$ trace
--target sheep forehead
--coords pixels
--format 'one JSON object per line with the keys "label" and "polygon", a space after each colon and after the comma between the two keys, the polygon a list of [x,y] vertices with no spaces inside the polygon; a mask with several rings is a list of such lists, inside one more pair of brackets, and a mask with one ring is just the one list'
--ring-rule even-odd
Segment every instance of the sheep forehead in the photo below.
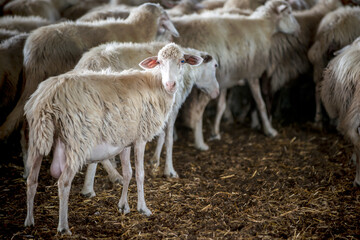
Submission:
{"label": "sheep forehead", "polygon": [[183,53],[180,47],[173,43],[167,45],[160,50],[158,54],[158,58],[161,59],[165,60],[166,59],[180,59],[183,57]]}

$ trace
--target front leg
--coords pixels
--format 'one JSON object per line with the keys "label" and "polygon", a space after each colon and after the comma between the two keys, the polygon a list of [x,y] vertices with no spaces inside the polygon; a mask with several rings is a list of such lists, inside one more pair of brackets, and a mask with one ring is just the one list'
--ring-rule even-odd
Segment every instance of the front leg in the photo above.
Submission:
{"label": "front leg", "polygon": [[165,132],[166,130],[166,160],[165,164],[164,175],[167,177],[173,178],[177,178],[179,177],[177,173],[174,169],[173,164],[173,159],[172,155],[173,151],[173,136],[174,126],[177,114],[176,113],[175,117],[173,113],[169,118],[166,129]]}
{"label": "front leg", "polygon": [[253,96],[258,108],[263,125],[263,130],[266,135],[271,137],[275,137],[278,133],[272,126],[268,117],[267,113],[266,106],[262,97],[260,88],[259,79],[250,79],[248,82]]}
{"label": "front leg", "polygon": [[214,123],[213,136],[210,138],[219,140],[221,139],[220,130],[220,125],[223,114],[226,109],[226,101],[227,89],[223,89],[220,91],[220,95],[218,99],[217,106],[217,110],[215,119]]}
{"label": "front leg", "polygon": [[146,215],[146,216],[150,216],[152,214],[150,210],[147,208],[144,195],[144,154],[146,142],[147,141],[139,140],[135,142],[135,161],[136,177],[137,187],[138,197],[138,201],[137,208],[140,213]]}
{"label": "front leg", "polygon": [[128,191],[129,185],[132,175],[132,170],[131,166],[130,157],[131,147],[126,147],[120,154],[120,158],[122,167],[123,179],[123,183],[122,194],[118,204],[119,211],[122,213],[126,214],[130,212],[130,208],[128,202]]}

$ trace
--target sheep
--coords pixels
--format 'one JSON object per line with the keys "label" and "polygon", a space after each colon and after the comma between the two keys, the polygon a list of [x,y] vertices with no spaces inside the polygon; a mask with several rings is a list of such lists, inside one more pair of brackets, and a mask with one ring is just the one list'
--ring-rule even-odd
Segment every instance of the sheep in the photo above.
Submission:
{"label": "sheep", "polygon": [[214,126],[214,130],[216,138],[220,138],[219,126],[221,117],[226,105],[225,101],[226,89],[238,84],[240,79],[247,79],[260,112],[265,134],[273,137],[277,135],[277,131],[272,127],[267,115],[264,102],[261,96],[259,84],[259,78],[266,69],[271,40],[272,36],[278,32],[282,32],[292,34],[299,31],[299,25],[292,14],[290,4],[284,1],[275,0],[269,1],[263,6],[259,7],[250,17],[226,14],[220,15],[208,12],[200,15],[187,15],[186,17],[172,18],[172,21],[179,32],[181,37],[173,40],[178,44],[206,51],[217,58],[219,62],[219,68],[217,72],[217,77],[221,89],[218,104],[218,112]]}
{"label": "sheep", "polygon": [[124,9],[124,7],[122,6],[118,6],[116,7],[106,8],[102,10],[91,11],[85,14],[76,21],[82,21],[88,22],[102,20],[109,18],[120,18],[125,19],[129,16],[130,12],[130,9]]}
{"label": "sheep", "polygon": [[[202,64],[194,69],[190,68],[186,68],[184,74],[184,81],[178,86],[178,90],[176,94],[175,102],[168,121],[166,125],[166,141],[167,154],[164,175],[170,177],[179,177],[173,167],[172,160],[172,148],[173,142],[172,140],[174,123],[179,109],[181,105],[186,98],[194,83],[201,89],[213,98],[217,96],[219,87],[215,75],[217,64],[216,60],[206,53],[187,48],[182,50],[189,54],[201,56],[203,60]],[[110,43],[101,45],[92,49],[83,55],[73,70],[80,70],[85,69],[99,71],[108,68],[113,71],[120,72],[133,66],[143,58],[153,55],[161,49],[167,43],[157,42],[150,43]],[[90,164],[87,169],[84,186],[81,192],[83,196],[91,197],[95,196],[93,185],[96,168],[96,164]],[[161,149],[164,142],[164,133],[163,131],[158,139],[158,144],[152,162],[154,166],[155,172],[159,165]],[[121,182],[121,176],[112,167],[109,161],[102,161],[106,164],[105,168],[113,182],[117,180]]]}
{"label": "sheep", "polygon": [[[23,47],[27,38],[29,34],[25,33],[21,33],[6,40],[0,44],[0,110],[1,114],[0,123],[4,122],[7,115],[12,109],[20,95],[23,85],[22,72],[23,52],[22,54]],[[24,135],[22,138],[22,151],[24,163],[24,167],[27,158],[26,151],[26,145],[24,141]],[[28,175],[25,169],[24,177]]]}
{"label": "sheep", "polygon": [[227,9],[230,8],[234,8],[247,9],[254,10],[258,7],[265,4],[266,0],[227,0],[224,5],[223,8]]}
{"label": "sheep", "polygon": [[11,107],[16,103],[15,100],[19,94],[21,90],[22,86],[22,79],[21,75],[22,69],[23,55],[22,51],[26,40],[29,34],[21,33],[6,40],[0,44],[0,110],[2,118],[1,117],[1,122],[5,121],[4,117],[11,111]]}
{"label": "sheep", "polygon": [[60,12],[70,6],[78,2],[78,0],[20,0],[13,0],[5,5],[3,9],[4,15],[8,15],[31,16],[38,16],[47,19],[52,22],[55,22],[61,18]]}
{"label": "sheep", "polygon": [[314,68],[313,79],[315,83],[316,104],[315,123],[316,127],[321,127],[322,115],[321,111],[320,86],[323,70],[327,65],[329,61],[333,58],[333,53],[338,50],[354,41],[360,34],[360,7],[351,7],[347,6],[347,7],[340,8],[335,11],[331,12],[324,17],[320,23],[316,33],[315,40],[308,52],[308,57]]}
{"label": "sheep", "polygon": [[2,16],[4,17],[0,17],[0,28],[2,28],[10,30],[15,30],[21,32],[30,32],[37,28],[51,24],[52,23],[48,20],[41,17],[35,16]]}
{"label": "sheep", "polygon": [[129,154],[129,146],[134,144],[136,154],[135,158],[136,178],[138,189],[138,211],[148,216],[152,213],[146,206],[143,189],[144,173],[143,159],[145,144],[161,131],[168,117],[175,99],[175,93],[180,82],[185,63],[197,66],[203,61],[199,56],[184,54],[178,46],[172,43],[160,50],[157,56],[148,58],[139,63],[143,67],[154,71],[148,71],[130,70],[120,73],[84,71],[80,72],[71,72],[48,79],[40,84],[38,88],[25,105],[25,114],[29,124],[29,157],[27,162],[30,172],[27,181],[27,215],[24,226],[34,225],[33,207],[40,167],[43,156],[48,154],[54,145],[54,156],[50,169],[52,176],[58,178],[59,198],[59,219],[58,232],[65,234],[71,234],[68,224],[67,214],[69,193],[72,181],[77,171],[86,163],[104,160],[122,152],[122,164],[124,183],[121,197],[118,205],[119,211],[125,214],[130,211],[127,199],[127,192],[132,173]]}
{"label": "sheep", "polygon": [[71,20],[76,20],[78,19],[89,12],[93,9],[99,7],[101,7],[107,4],[108,2],[101,1],[97,0],[81,0],[72,6],[67,8],[62,11],[61,12],[61,16],[64,18]]}
{"label": "sheep", "polygon": [[338,131],[344,135],[354,146],[354,150],[356,157],[356,176],[354,182],[353,181],[354,186],[360,187],[360,137],[359,139],[360,130],[359,114],[360,92],[360,36],[349,46],[344,48],[337,53],[338,55],[331,60],[324,71],[323,78],[320,88],[320,93],[321,99],[328,114],[333,119],[337,119],[338,124],[337,127]]}
{"label": "sheep", "polygon": [[47,0],[13,0],[5,5],[3,9],[4,13],[4,15],[9,15],[32,16],[38,16],[49,20],[52,22],[54,22],[60,19],[60,14],[57,10],[53,5],[51,1]]}
{"label": "sheep", "polygon": [[294,12],[294,16],[300,25],[300,33],[296,36],[280,33],[275,35],[272,39],[269,62],[266,72],[266,77],[262,79],[263,89],[266,93],[264,97],[266,100],[268,112],[270,113],[272,98],[273,95],[288,82],[297,78],[300,74],[304,74],[310,70],[310,63],[307,56],[307,53],[313,41],[316,30],[322,18],[328,13],[342,6],[342,4],[337,0],[321,0],[319,3],[309,10]]}
{"label": "sheep", "polygon": [[144,4],[134,9],[126,20],[119,20],[111,19],[95,22],[68,22],[42,27],[32,32],[28,38],[24,47],[24,65],[25,85],[24,90],[17,104],[4,123],[0,128],[0,139],[3,139],[9,135],[22,119],[24,103],[34,91],[39,83],[49,77],[63,73],[72,69],[80,58],[83,52],[93,47],[106,42],[119,41],[147,42],[155,39],[157,33],[169,30],[173,35],[178,36],[178,32],[174,27],[163,8],[160,5],[150,4]]}
{"label": "sheep", "polygon": [[172,8],[166,11],[170,18],[173,17],[181,16],[194,13],[195,12],[197,12],[203,9],[203,6],[195,1],[197,0],[181,0],[177,5]]}
{"label": "sheep", "polygon": [[0,43],[7,39],[8,39],[16,35],[20,34],[20,32],[16,30],[9,30],[4,28],[0,28]]}
{"label": "sheep", "polygon": [[220,8],[223,8],[224,4],[228,1],[226,0],[204,0],[200,2],[202,3],[201,4],[204,9],[208,10],[212,10]]}

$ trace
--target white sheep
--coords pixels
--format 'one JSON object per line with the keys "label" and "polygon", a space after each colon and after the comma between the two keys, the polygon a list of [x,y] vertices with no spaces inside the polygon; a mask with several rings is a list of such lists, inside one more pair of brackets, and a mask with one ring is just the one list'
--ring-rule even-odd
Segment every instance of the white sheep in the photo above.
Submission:
{"label": "white sheep", "polygon": [[48,20],[41,17],[35,16],[2,16],[4,17],[0,17],[0,28],[2,28],[10,30],[16,30],[20,32],[30,32],[37,28],[51,24],[52,23]]}
{"label": "white sheep", "polygon": [[322,20],[317,30],[314,42],[308,52],[308,57],[313,66],[314,70],[313,79],[315,83],[316,104],[315,123],[319,126],[321,126],[322,115],[321,111],[320,86],[322,75],[324,69],[332,58],[334,52],[349,44],[357,38],[360,34],[360,7],[343,7],[326,15]]}
{"label": "white sheep", "polygon": [[[219,89],[215,74],[217,65],[216,60],[206,53],[194,49],[186,48],[182,50],[188,54],[201,56],[204,62],[195,68],[189,67],[185,68],[183,81],[178,86],[178,90],[176,94],[174,105],[165,128],[167,133],[162,132],[158,139],[158,144],[152,160],[155,169],[159,168],[159,163],[161,151],[166,136],[166,161],[164,175],[170,177],[179,177],[173,167],[172,152],[173,140],[172,138],[174,125],[179,109],[192,88],[194,84],[203,91],[213,98],[217,96]],[[133,66],[142,59],[156,54],[167,43],[157,42],[149,43],[110,43],[101,45],[90,50],[84,54],[75,67],[74,70],[88,69],[89,70],[99,71],[105,69],[109,69],[113,71],[120,72]],[[93,185],[96,169],[96,164],[90,164],[87,169],[84,186],[81,193],[86,196],[91,197],[95,196]],[[121,176],[112,167],[110,161],[103,161],[102,164],[106,164],[104,167],[108,173],[111,181],[122,182]]]}
{"label": "white sheep", "polygon": [[266,135],[273,136],[277,136],[277,131],[272,127],[267,115],[265,105],[260,92],[259,78],[265,70],[267,66],[267,61],[273,35],[278,32],[282,32],[292,34],[299,31],[299,26],[292,13],[289,3],[283,1],[276,0],[272,1],[268,1],[265,5],[260,7],[249,17],[230,14],[216,14],[208,12],[200,15],[187,15],[186,17],[172,18],[172,21],[179,32],[181,37],[173,40],[183,46],[196,48],[208,52],[213,56],[218,59],[219,65],[217,76],[221,90],[218,102],[218,109],[214,127],[214,133],[216,138],[220,138],[220,121],[226,106],[226,89],[238,84],[240,79],[247,79],[251,88],[260,113],[264,131]]}
{"label": "white sheep", "polygon": [[320,89],[321,99],[327,112],[332,119],[337,119],[338,123],[337,128],[354,146],[354,152],[356,156],[356,176],[354,182],[354,186],[360,187],[360,117],[359,112],[360,114],[360,38],[357,38],[351,45],[339,51],[337,56],[330,61],[324,72],[323,79]]}
{"label": "white sheep", "polygon": [[24,47],[24,72],[26,80],[24,90],[16,106],[7,118],[6,122],[0,127],[0,140],[9,135],[22,119],[24,105],[29,96],[33,93],[40,82],[51,76],[61,74],[72,69],[85,51],[100,44],[113,41],[130,42],[147,42],[155,39],[159,31],[169,30],[173,35],[178,36],[178,33],[171,22],[163,8],[159,5],[155,4],[143,4],[133,10],[128,18],[124,20],[118,19],[111,19],[95,22],[66,22],[43,27],[32,32],[28,38]]}
{"label": "white sheep", "polygon": [[65,234],[71,234],[68,224],[67,214],[69,194],[72,180],[81,167],[87,163],[104,160],[123,152],[121,157],[124,181],[122,195],[118,204],[120,212],[127,214],[130,210],[127,199],[127,193],[132,173],[129,154],[129,146],[134,145],[136,154],[135,158],[136,178],[138,190],[138,211],[148,216],[152,213],[146,206],[143,187],[144,175],[143,161],[145,144],[161,131],[168,117],[175,99],[175,93],[182,75],[184,64],[199,65],[202,61],[201,57],[184,54],[177,45],[170,43],[160,50],[157,56],[148,58],[142,61],[139,65],[154,71],[145,71],[131,70],[120,73],[85,71],[81,73],[73,72],[50,78],[40,84],[38,88],[25,105],[25,112],[29,125],[29,146],[27,163],[30,171],[27,181],[27,215],[24,226],[29,226],[34,224],[33,210],[34,200],[42,158],[50,152],[53,146],[55,147],[50,171],[53,176],[58,178],[59,198],[59,220],[58,231]]}
{"label": "white sheep", "polygon": [[107,8],[96,10],[90,11],[82,16],[83,17],[78,18],[77,21],[87,21],[85,22],[102,20],[109,18],[120,18],[125,19],[129,16],[130,12],[130,9],[124,9],[124,7],[122,6],[112,6],[111,8]]}
{"label": "white sheep", "polygon": [[320,0],[315,6],[308,10],[302,11],[294,12],[294,16],[300,25],[300,32],[296,36],[280,33],[275,35],[272,39],[266,76],[262,80],[262,88],[266,93],[264,97],[267,104],[267,108],[269,113],[271,112],[272,98],[276,92],[291,80],[298,78],[300,74],[303,74],[309,71],[311,65],[307,57],[307,53],[312,44],[315,33],[322,18],[328,13],[342,6],[342,4],[337,0]]}

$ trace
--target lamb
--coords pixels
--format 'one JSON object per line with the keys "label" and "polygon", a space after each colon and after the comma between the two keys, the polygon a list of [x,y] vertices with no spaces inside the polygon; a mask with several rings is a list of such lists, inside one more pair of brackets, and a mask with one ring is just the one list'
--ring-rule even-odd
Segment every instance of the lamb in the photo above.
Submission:
{"label": "lamb", "polygon": [[339,51],[337,56],[330,61],[324,72],[323,79],[321,83],[320,92],[321,99],[328,114],[333,119],[337,119],[338,123],[337,128],[354,146],[354,150],[356,157],[356,176],[354,182],[354,186],[360,187],[360,127],[359,105],[360,101],[360,36],[349,46]]}
{"label": "lamb", "polygon": [[[182,50],[189,54],[201,56],[203,60],[202,64],[193,69],[192,67],[185,68],[184,75],[184,80],[178,86],[178,90],[176,94],[174,105],[171,111],[169,119],[166,125],[166,142],[167,154],[164,175],[170,177],[179,177],[173,167],[172,160],[172,147],[173,143],[172,139],[174,123],[179,109],[182,104],[195,83],[203,91],[213,98],[217,96],[219,88],[215,75],[217,64],[216,60],[206,53],[198,51],[194,49],[187,48]],[[73,70],[89,69],[88,70],[100,71],[107,68],[113,71],[120,72],[133,66],[142,59],[156,54],[166,43],[159,42],[145,43],[116,43],[115,42],[98,46],[85,53]],[[90,164],[87,169],[84,186],[81,192],[84,196],[91,197],[95,196],[93,185],[96,169],[96,164]],[[158,138],[158,144],[152,161],[155,170],[159,167],[159,163],[161,151],[164,141],[165,135],[163,131]],[[104,167],[108,173],[111,181],[122,181],[121,176],[112,167],[110,161],[103,161],[102,164],[107,163]]]}
{"label": "lamb", "polygon": [[339,9],[328,14],[323,18],[317,30],[314,42],[308,52],[308,57],[314,68],[314,72],[313,79],[315,83],[316,104],[315,123],[318,127],[321,127],[322,115],[321,111],[320,86],[323,70],[327,65],[328,63],[333,57],[334,52],[351,43],[360,35],[360,7],[351,7],[347,6]]}
{"label": "lamb", "polygon": [[59,220],[58,231],[64,234],[70,234],[67,217],[68,201],[71,183],[77,171],[86,163],[105,160],[122,152],[121,157],[124,181],[122,193],[118,206],[120,211],[125,214],[130,211],[127,199],[127,192],[132,173],[129,155],[129,146],[134,144],[136,153],[135,162],[138,193],[138,211],[148,216],[152,212],[146,207],[143,188],[144,175],[143,160],[145,144],[161,131],[168,117],[175,99],[175,93],[180,82],[185,63],[195,66],[203,62],[201,57],[184,54],[178,46],[172,43],[160,50],[157,56],[148,58],[139,63],[143,67],[154,71],[147,71],[130,70],[120,73],[84,71],[80,72],[71,72],[48,79],[40,84],[38,88],[25,105],[25,112],[29,125],[29,157],[27,162],[30,172],[27,181],[27,215],[24,226],[34,225],[33,207],[40,167],[43,156],[48,154],[54,145],[54,156],[50,169],[52,176],[59,178],[58,183],[60,204],[59,205]]}
{"label": "lamb", "polygon": [[163,32],[168,29],[174,36],[178,36],[178,32],[173,25],[162,7],[156,4],[143,4],[132,11],[129,17],[125,20],[117,19],[109,19],[104,21],[92,22],[67,22],[55,24],[37,29],[31,33],[24,47],[24,72],[26,80],[24,90],[17,104],[4,123],[0,128],[0,139],[3,139],[9,135],[22,119],[24,103],[34,91],[39,83],[49,77],[63,73],[72,69],[85,51],[100,44],[113,41],[118,41],[147,42],[155,39],[158,32]]}
{"label": "lamb", "polygon": [[38,28],[44,26],[49,25],[52,23],[50,21],[41,17],[35,16],[6,16],[2,16],[4,17],[0,17],[0,28],[2,28],[10,30],[15,30],[21,32],[26,32],[28,33]]}
{"label": "lamb", "polygon": [[[260,7],[250,17],[227,14],[218,15],[210,12],[199,15],[190,15],[180,18],[172,18],[173,23],[180,33],[181,37],[173,40],[182,46],[191,47],[205,51],[218,58],[219,64],[219,68],[217,72],[217,77],[221,89],[218,104],[218,112],[214,126],[215,136],[220,139],[220,132],[219,127],[221,117],[226,105],[225,101],[226,89],[238,84],[240,79],[247,79],[260,112],[265,134],[273,137],[277,135],[277,131],[272,127],[267,115],[265,105],[260,93],[259,78],[266,69],[271,40],[273,35],[278,32],[283,32],[289,34],[293,34],[299,31],[299,25],[292,14],[290,4],[284,1],[275,0],[273,1],[268,1],[264,6]],[[206,41],[202,40],[205,35]]]}

